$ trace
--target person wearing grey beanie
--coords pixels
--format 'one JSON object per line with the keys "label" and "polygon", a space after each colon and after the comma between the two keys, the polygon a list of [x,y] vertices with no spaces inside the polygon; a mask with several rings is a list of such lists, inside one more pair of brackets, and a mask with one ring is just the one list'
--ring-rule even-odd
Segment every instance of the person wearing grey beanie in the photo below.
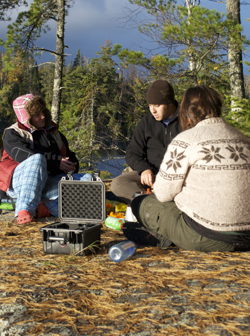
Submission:
{"label": "person wearing grey beanie", "polygon": [[130,204],[133,197],[134,193],[144,193],[149,188],[153,187],[155,177],[159,170],[160,165],[168,146],[174,137],[182,130],[178,118],[178,104],[175,98],[173,87],[166,80],[155,80],[149,87],[146,97],[150,113],[148,113],[140,120],[135,129],[131,141],[126,149],[126,162],[132,170],[113,179],[111,186],[112,191],[123,203]]}

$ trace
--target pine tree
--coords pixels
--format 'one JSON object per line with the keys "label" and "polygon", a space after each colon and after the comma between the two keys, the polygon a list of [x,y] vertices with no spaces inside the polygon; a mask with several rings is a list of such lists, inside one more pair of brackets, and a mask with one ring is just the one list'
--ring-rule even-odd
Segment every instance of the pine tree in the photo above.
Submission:
{"label": "pine tree", "polygon": [[11,15],[10,11],[19,6],[23,5],[27,5],[27,1],[23,0],[1,0],[0,3],[0,21],[5,21],[10,20],[10,15]]}
{"label": "pine tree", "polygon": [[54,62],[48,62],[48,63],[41,65],[39,69],[39,73],[41,84],[41,92],[45,100],[48,107],[51,106],[53,97],[54,74],[54,69],[55,67]]}
{"label": "pine tree", "polygon": [[[5,61],[8,62],[11,67],[11,60],[17,51],[20,53],[22,59],[26,58],[29,54],[34,55],[43,51],[48,51],[55,55],[54,81],[52,105],[51,109],[53,121],[58,122],[60,111],[60,106],[62,83],[62,76],[64,57],[64,35],[65,15],[66,7],[70,7],[70,3],[74,0],[65,1],[67,0],[33,0],[28,11],[19,13],[16,22],[8,27],[7,40],[5,44],[6,50],[6,57]],[[56,43],[55,41],[56,51],[49,50],[36,46],[34,41],[49,29],[47,22],[52,19],[57,22]]]}
{"label": "pine tree", "polygon": [[82,62],[83,60],[82,55],[80,53],[80,49],[78,49],[77,54],[74,60],[73,65],[73,69],[74,69],[79,66],[83,66],[83,62]]}
{"label": "pine tree", "polygon": [[34,93],[32,94],[40,95],[42,87],[41,80],[38,68],[37,62],[35,60],[34,64],[31,69],[30,80],[30,92]]}
{"label": "pine tree", "polygon": [[118,66],[112,58],[116,56],[112,51],[111,43],[107,41],[95,58],[89,62],[85,61],[84,67],[79,66],[72,70],[66,72],[64,81],[65,87],[63,94],[63,99],[62,116],[60,124],[60,129],[65,131],[79,157],[86,162],[92,162],[95,151],[99,149],[104,149],[117,148],[118,142],[127,140],[125,123],[131,121],[127,119],[129,107],[131,107],[131,95],[128,95],[128,84],[125,84],[121,71]]}
{"label": "pine tree", "polygon": [[0,91],[3,87],[4,83],[4,74],[3,69],[4,71],[3,59],[3,55],[1,51],[0,52]]}
{"label": "pine tree", "polygon": [[[209,86],[215,81],[221,87],[228,86],[228,80],[225,84],[227,70],[225,61],[223,57],[228,47],[228,41],[231,22],[222,14],[215,10],[210,10],[199,5],[193,5],[196,1],[191,2],[186,0],[187,6],[179,5],[174,1],[158,0],[130,0],[130,3],[137,5],[138,10],[143,10],[147,11],[149,17],[146,22],[138,26],[139,31],[149,40],[158,44],[158,50],[154,48],[155,54],[147,56],[140,52],[133,51],[116,46],[120,50],[119,55],[124,65],[131,63],[144,66],[154,79],[163,78],[180,88],[181,82],[181,95],[185,89],[191,85],[198,85],[206,77],[206,82]],[[220,85],[219,81],[221,76],[223,79]]]}

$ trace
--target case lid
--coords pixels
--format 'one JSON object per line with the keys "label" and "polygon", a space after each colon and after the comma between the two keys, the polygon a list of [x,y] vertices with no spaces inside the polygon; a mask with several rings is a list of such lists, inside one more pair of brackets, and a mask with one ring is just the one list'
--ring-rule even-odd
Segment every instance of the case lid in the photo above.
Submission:
{"label": "case lid", "polygon": [[106,207],[105,188],[105,184],[101,181],[88,181],[66,180],[65,178],[60,181],[58,185],[59,191],[59,216],[60,220],[69,223],[84,223],[82,222],[91,223],[100,223],[104,221],[106,217]]}

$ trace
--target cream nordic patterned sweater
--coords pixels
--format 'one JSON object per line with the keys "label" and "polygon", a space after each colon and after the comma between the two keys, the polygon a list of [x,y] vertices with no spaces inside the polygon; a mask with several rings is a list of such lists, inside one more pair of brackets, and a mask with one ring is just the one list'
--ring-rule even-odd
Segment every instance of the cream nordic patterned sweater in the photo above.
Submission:
{"label": "cream nordic patterned sweater", "polygon": [[169,146],[160,167],[154,186],[154,192],[159,201],[165,202],[174,200],[178,208],[192,218],[197,222],[210,229],[220,231],[241,231],[250,229],[250,140],[240,132],[228,124],[221,118],[212,118],[201,121],[193,128],[183,132],[176,136]]}

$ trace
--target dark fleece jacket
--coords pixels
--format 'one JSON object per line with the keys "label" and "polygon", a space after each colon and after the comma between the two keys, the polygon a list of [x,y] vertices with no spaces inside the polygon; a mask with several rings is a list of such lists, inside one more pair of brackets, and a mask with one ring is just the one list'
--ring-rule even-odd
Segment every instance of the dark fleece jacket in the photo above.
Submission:
{"label": "dark fleece jacket", "polygon": [[[64,174],[64,172],[59,169],[60,163],[62,156],[67,157],[73,162],[77,162],[76,171],[77,172],[79,168],[78,161],[74,153],[70,151],[67,140],[63,134],[59,132],[64,147],[60,150],[55,140],[52,136],[52,132],[57,131],[57,125],[52,122],[52,126],[45,130],[36,130],[32,132],[33,144],[26,138],[19,133],[14,128],[10,128],[5,131],[3,142],[4,149],[2,159],[0,163],[0,189],[5,191],[8,189],[11,178],[16,165],[22,162],[32,155],[38,153],[42,154],[45,156],[47,163],[47,171],[50,176],[54,176],[60,174]],[[18,122],[18,128],[28,131],[25,126]]]}
{"label": "dark fleece jacket", "polygon": [[174,137],[181,132],[181,127],[178,118],[178,104],[179,103],[175,102],[177,109],[174,116],[173,120],[169,123],[167,127],[160,121],[156,121],[150,112],[147,114],[140,120],[135,129],[131,141],[127,147],[126,152],[126,161],[131,168],[137,171],[140,175],[144,170],[150,169],[156,174],[157,174],[164,155],[166,151],[168,146]]}

